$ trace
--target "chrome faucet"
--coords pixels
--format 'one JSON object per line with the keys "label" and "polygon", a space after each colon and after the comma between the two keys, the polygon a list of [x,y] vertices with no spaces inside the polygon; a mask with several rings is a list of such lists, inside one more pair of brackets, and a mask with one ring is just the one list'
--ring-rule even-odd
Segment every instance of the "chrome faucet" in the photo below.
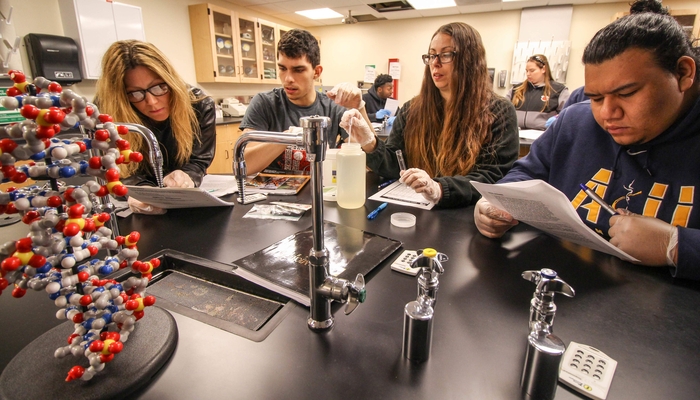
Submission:
{"label": "chrome faucet", "polygon": [[148,156],[149,162],[153,170],[158,186],[162,188],[163,186],[163,158],[158,141],[153,132],[144,126],[138,124],[128,123],[117,123],[118,125],[122,125],[127,127],[129,131],[137,133],[143,137],[149,148]]}
{"label": "chrome faucet", "polygon": [[245,204],[245,180],[247,172],[244,157],[245,148],[249,142],[260,142],[296,145],[304,148],[311,166],[312,214],[312,224],[313,246],[309,255],[310,303],[310,314],[307,320],[308,327],[314,331],[325,331],[333,326],[334,321],[330,306],[333,300],[347,304],[345,310],[347,316],[365,300],[364,275],[358,274],[354,282],[334,277],[329,274],[329,255],[324,243],[322,183],[322,166],[328,144],[328,128],[331,118],[320,116],[312,116],[300,118],[301,133],[268,132],[264,131],[250,131],[243,134],[237,141],[234,148],[234,172],[237,179],[240,201]]}
{"label": "chrome faucet", "polygon": [[521,381],[524,399],[531,400],[542,399],[549,400],[553,399],[557,388],[559,366],[566,347],[562,340],[551,332],[557,307],[554,303],[554,293],[559,293],[572,298],[575,294],[574,289],[557,275],[557,271],[545,268],[538,271],[524,271],[521,277],[536,284],[537,286],[530,303],[530,311],[528,343]]}

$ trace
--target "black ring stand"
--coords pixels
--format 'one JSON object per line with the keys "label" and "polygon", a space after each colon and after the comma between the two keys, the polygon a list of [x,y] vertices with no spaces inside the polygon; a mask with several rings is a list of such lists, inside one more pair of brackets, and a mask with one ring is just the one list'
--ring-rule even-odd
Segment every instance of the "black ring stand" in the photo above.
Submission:
{"label": "black ring stand", "polygon": [[90,367],[85,356],[75,357],[70,354],[60,359],[54,358],[53,354],[56,349],[67,344],[67,338],[73,331],[74,324],[70,322],[63,323],[40,336],[18,353],[6,367],[0,377],[0,399],[68,399],[72,400],[118,398],[123,398],[148,384],[170,358],[176,347],[178,339],[178,331],[176,323],[171,314],[159,307],[145,308],[145,316],[138,321],[120,353],[89,381],[76,380],[69,382],[64,382],[69,370],[75,365]]}

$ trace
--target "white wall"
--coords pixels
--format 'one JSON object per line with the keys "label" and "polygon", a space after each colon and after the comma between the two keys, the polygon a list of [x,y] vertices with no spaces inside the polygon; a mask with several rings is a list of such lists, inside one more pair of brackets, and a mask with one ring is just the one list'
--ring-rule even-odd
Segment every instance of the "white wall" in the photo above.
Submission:
{"label": "white wall", "polygon": [[[417,94],[420,88],[423,66],[420,55],[426,53],[433,33],[442,25],[451,22],[465,22],[479,31],[487,51],[488,66],[496,69],[496,73],[503,69],[510,70],[514,45],[518,38],[521,10],[466,14],[418,19],[361,23],[350,25],[315,27],[310,29],[321,41],[324,85],[331,85],[344,80],[352,81],[363,80],[364,65],[376,65],[378,73],[388,73],[388,58],[399,58],[402,66],[402,77],[399,83],[399,102],[403,103]],[[629,11],[629,2],[573,6],[570,36],[572,50],[566,85],[572,90],[584,84],[584,71],[581,59],[585,46],[597,31],[612,21],[615,13]],[[673,9],[697,9],[700,5],[697,1],[673,1],[665,0],[663,4]],[[508,89],[496,89],[497,93],[504,95]]]}
{"label": "white wall", "polygon": [[[324,70],[322,80],[324,85],[331,86],[339,82],[363,80],[365,64],[377,65],[377,73],[388,73],[388,58],[398,58],[402,66],[402,78],[399,84],[399,100],[402,104],[418,92],[422,77],[423,65],[419,55],[426,53],[431,36],[438,27],[446,23],[457,21],[468,23],[479,31],[486,46],[488,65],[497,70],[510,69],[513,48],[518,36],[521,12],[517,10],[401,20],[360,23],[356,24],[308,28],[312,33],[321,39],[321,53]],[[216,98],[238,95],[248,95],[272,89],[275,85],[210,83],[200,84],[196,83],[187,5],[203,2],[195,0],[118,0],[125,3],[142,7],[146,38],[164,51],[186,81],[199,86]],[[583,84],[584,71],[580,61],[584,47],[597,30],[611,22],[615,13],[629,10],[628,2],[574,5],[571,26],[572,51],[567,83],[572,90]],[[57,0],[9,0],[14,9],[13,18],[17,35],[36,33],[64,35]],[[244,8],[222,0],[211,0],[210,3],[292,27],[296,25],[263,14],[251,12]],[[664,4],[673,10],[698,9],[700,5],[696,0],[665,0]],[[85,81],[74,86],[74,90],[91,99],[95,90],[95,81]],[[31,72],[23,48],[24,71]],[[507,89],[496,89],[502,95]]]}

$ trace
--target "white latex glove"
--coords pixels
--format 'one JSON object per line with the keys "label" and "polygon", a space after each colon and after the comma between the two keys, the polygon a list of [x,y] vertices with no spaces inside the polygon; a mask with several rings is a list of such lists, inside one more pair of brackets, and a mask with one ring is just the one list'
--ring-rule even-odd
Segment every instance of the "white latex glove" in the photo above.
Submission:
{"label": "white latex glove", "polygon": [[339,105],[349,109],[362,109],[366,104],[362,98],[362,92],[357,86],[348,82],[344,82],[336,85],[334,88],[327,92],[327,96]]}
{"label": "white latex glove", "polygon": [[476,226],[481,234],[489,238],[500,238],[511,228],[519,223],[519,221],[515,219],[506,211],[499,209],[492,205],[488,201],[482,198],[475,204],[474,214],[474,218]]}
{"label": "white latex glove", "polygon": [[424,170],[416,168],[409,168],[401,174],[399,181],[405,184],[416,192],[421,194],[429,201],[435,204],[439,201],[442,196],[442,188],[439,182],[432,179]]}
{"label": "white latex glove", "polygon": [[339,126],[347,131],[350,137],[350,141],[358,143],[363,147],[371,143],[376,139],[372,128],[368,126],[361,113],[355,109],[351,109],[346,111],[345,111],[340,121]]}
{"label": "white latex glove", "polygon": [[194,183],[188,174],[187,174],[181,170],[175,170],[163,178],[163,185],[166,187],[192,188],[195,187]]}
{"label": "white latex glove", "polygon": [[159,215],[165,214],[167,210],[144,203],[134,198],[130,197],[129,196],[128,200],[128,205],[130,210],[134,213],[142,214]]}
{"label": "white latex glove", "polygon": [[669,248],[669,243],[673,234],[678,228],[659,219],[634,214],[624,209],[617,209],[619,215],[615,215],[610,218],[610,227],[609,231],[610,243],[639,260],[641,265],[658,266],[674,265],[677,261],[677,241]]}

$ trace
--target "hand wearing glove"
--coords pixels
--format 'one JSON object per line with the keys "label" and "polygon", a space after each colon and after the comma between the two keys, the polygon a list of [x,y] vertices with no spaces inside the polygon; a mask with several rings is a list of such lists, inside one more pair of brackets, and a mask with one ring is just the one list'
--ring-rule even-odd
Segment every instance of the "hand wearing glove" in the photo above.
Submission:
{"label": "hand wearing glove", "polygon": [[141,214],[160,215],[165,214],[167,210],[144,203],[134,198],[130,197],[127,200],[129,208],[133,213]]}
{"label": "hand wearing glove", "polygon": [[619,215],[611,216],[609,233],[610,243],[632,256],[638,259],[640,264],[650,266],[657,266],[676,265],[677,259],[677,234],[678,228],[656,218],[647,217],[632,213],[624,209],[617,209]]}
{"label": "hand wearing glove", "polygon": [[362,99],[362,95],[361,91],[357,86],[347,82],[337,84],[334,88],[327,92],[327,96],[339,105],[349,109],[360,109],[364,107],[366,103]]}
{"label": "hand wearing glove", "polygon": [[375,138],[374,132],[372,128],[368,126],[362,115],[358,110],[352,109],[345,111],[340,121],[339,126],[347,131],[350,136],[350,141],[358,143],[363,147],[374,142]]}
{"label": "hand wearing glove", "polygon": [[384,118],[384,117],[388,117],[391,115],[391,111],[386,109],[381,109],[377,111],[375,115],[376,115],[376,119],[380,120]]}
{"label": "hand wearing glove", "polygon": [[499,209],[490,204],[488,201],[482,198],[476,203],[474,211],[474,218],[476,226],[481,234],[489,238],[500,238],[510,229],[519,223],[519,221],[513,218],[508,212]]}
{"label": "hand wearing glove", "polygon": [[422,194],[427,200],[435,204],[439,201],[442,196],[442,188],[439,182],[432,179],[424,170],[416,168],[409,168],[401,174],[399,181],[405,184],[418,193]]}
{"label": "hand wearing glove", "polygon": [[557,116],[551,116],[545,123],[545,128],[549,128],[554,122],[557,118]]}
{"label": "hand wearing glove", "polygon": [[175,170],[163,178],[163,185],[166,187],[190,188],[194,188],[195,186],[190,176],[181,170]]}
{"label": "hand wearing glove", "polygon": [[392,116],[387,119],[387,126],[392,126],[394,121],[396,117],[397,116]]}

